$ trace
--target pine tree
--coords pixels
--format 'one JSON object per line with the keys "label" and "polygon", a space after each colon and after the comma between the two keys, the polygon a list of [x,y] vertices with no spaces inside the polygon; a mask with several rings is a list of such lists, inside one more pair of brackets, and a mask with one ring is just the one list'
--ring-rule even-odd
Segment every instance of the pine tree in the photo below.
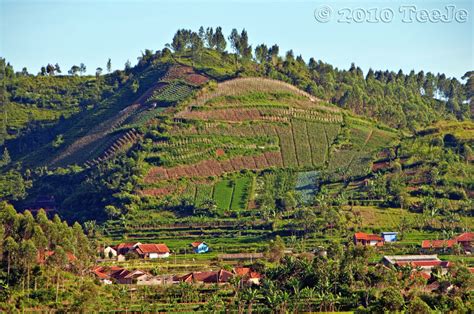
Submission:
{"label": "pine tree", "polygon": [[106,65],[107,72],[110,73],[112,69],[111,59],[109,58]]}
{"label": "pine tree", "polygon": [[11,157],[10,157],[8,149],[5,146],[2,157],[0,161],[0,167],[8,165],[11,161]]}

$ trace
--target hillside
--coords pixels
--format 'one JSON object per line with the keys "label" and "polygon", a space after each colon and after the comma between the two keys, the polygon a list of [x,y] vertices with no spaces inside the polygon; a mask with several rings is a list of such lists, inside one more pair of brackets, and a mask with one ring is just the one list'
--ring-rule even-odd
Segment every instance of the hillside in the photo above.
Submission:
{"label": "hillside", "polygon": [[[280,57],[278,46],[257,45],[254,58],[244,30],[229,37],[234,53],[227,52],[223,34],[204,37],[190,31],[178,30],[169,47],[153,52],[146,49],[132,68],[128,61],[124,69],[94,76],[60,75],[43,71],[36,77],[24,71],[15,73],[10,65],[3,65],[2,113],[0,173],[0,200],[13,204],[22,214],[0,201],[0,234],[5,236],[5,252],[0,258],[8,276],[0,275],[0,283],[12,284],[15,293],[5,292],[1,306],[79,311],[100,303],[96,309],[115,311],[213,311],[213,300],[240,312],[244,303],[251,309],[254,301],[259,311],[294,309],[334,311],[337,303],[341,310],[354,310],[363,303],[368,313],[391,309],[385,294],[398,296],[401,310],[412,301],[411,293],[420,287],[427,291],[422,298],[435,308],[457,309],[469,304],[469,269],[474,261],[459,244],[439,250],[439,265],[450,265],[449,271],[436,273],[419,283],[414,279],[420,269],[373,266],[385,255],[422,253],[421,241],[449,239],[472,230],[474,185],[474,124],[471,118],[472,95],[468,85],[440,74],[369,71],[366,76],[353,64],[349,70],[340,70],[312,58],[307,63],[291,51]],[[165,279],[176,282],[193,272],[214,271],[218,273],[244,265],[258,274],[264,285],[248,287],[231,280],[223,285],[194,285],[192,281],[166,286]],[[126,268],[162,282],[159,286],[124,288],[117,280],[95,271],[113,269],[128,274]],[[165,260],[146,259],[146,251],[121,253],[124,262],[109,254],[120,243],[138,243],[168,247]],[[36,274],[48,287],[38,288],[29,282],[30,272],[43,271],[30,263],[42,247],[62,258],[52,258],[47,276]],[[383,231],[397,232],[396,243],[357,245],[353,235],[369,233],[375,239]],[[211,249],[204,254],[190,254],[190,245],[205,242]],[[453,288],[449,299],[447,289],[427,290],[432,283]],[[9,276],[12,261],[22,285]],[[115,283],[103,288],[104,276]],[[55,216],[51,223],[40,208]],[[24,247],[32,249],[29,255],[21,253]],[[72,230],[61,218],[75,225]]]}

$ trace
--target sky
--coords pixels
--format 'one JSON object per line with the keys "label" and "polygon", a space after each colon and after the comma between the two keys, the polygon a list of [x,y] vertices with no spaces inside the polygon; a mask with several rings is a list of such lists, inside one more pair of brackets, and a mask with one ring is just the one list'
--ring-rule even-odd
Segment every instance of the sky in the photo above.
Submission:
{"label": "sky", "polygon": [[[370,68],[377,70],[429,71],[459,78],[466,72],[473,69],[473,37],[474,1],[455,0],[371,1],[298,1],[240,0],[236,1],[214,0],[201,1],[91,0],[0,0],[0,56],[7,59],[17,71],[26,66],[30,73],[37,73],[43,65],[59,63],[64,73],[74,64],[85,63],[88,73],[94,73],[97,67],[105,68],[107,60],[111,57],[113,69],[122,68],[128,59],[135,65],[138,56],[146,49],[159,50],[169,43],[177,29],[184,28],[198,30],[199,26],[222,26],[226,37],[233,28],[247,29],[252,47],[262,43],[269,45],[279,44],[281,54],[290,49],[307,60],[311,57],[347,70],[353,62],[366,72]],[[330,20],[323,23],[325,6],[331,7]],[[448,6],[454,6],[455,15],[447,14]],[[437,22],[438,11],[446,22]],[[425,11],[430,15],[431,21],[426,19]]]}

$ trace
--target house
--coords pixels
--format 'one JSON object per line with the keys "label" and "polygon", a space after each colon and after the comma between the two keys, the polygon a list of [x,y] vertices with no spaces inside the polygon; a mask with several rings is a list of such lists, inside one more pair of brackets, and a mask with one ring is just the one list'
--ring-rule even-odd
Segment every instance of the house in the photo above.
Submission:
{"label": "house", "polygon": [[118,262],[122,262],[126,260],[126,257],[124,255],[120,254],[118,254],[116,258],[116,259]]}
{"label": "house", "polygon": [[209,249],[208,245],[204,242],[193,242],[190,244],[193,249],[194,253],[201,254],[201,253],[205,253],[209,251]]}
{"label": "house", "polygon": [[381,235],[385,243],[386,242],[396,242],[397,240],[398,232],[382,232]]}
{"label": "house", "polygon": [[95,267],[92,269],[92,273],[97,277],[102,284],[108,285],[113,283],[113,282],[108,274],[104,271],[104,267],[98,266],[100,267]]}
{"label": "house", "polygon": [[135,250],[136,247],[142,243],[139,242],[134,242],[130,243],[121,243],[116,246],[115,249],[117,253],[118,254],[125,255],[130,252]]}
{"label": "house", "polygon": [[227,283],[230,279],[234,277],[234,273],[222,269],[218,271],[214,271],[192,272],[187,274],[183,276],[177,277],[175,279],[176,281],[190,283],[219,284]]}
{"label": "house", "polygon": [[[56,252],[51,250],[39,250],[37,254],[37,263],[41,265],[45,264],[49,258],[50,258],[56,254]],[[66,252],[66,258],[69,264],[69,266],[73,264],[77,259],[75,255],[71,252]]]}
{"label": "house", "polygon": [[107,246],[103,251],[105,259],[106,258],[114,258],[118,256],[116,249],[112,248],[114,247]]}
{"label": "house", "polygon": [[421,246],[423,250],[428,251],[444,251],[448,249],[450,249],[456,244],[456,240],[423,240]]}
{"label": "house", "polygon": [[170,253],[170,251],[166,244],[140,244],[138,245],[137,245],[135,250],[141,258],[146,258],[152,259],[157,258],[165,258],[169,257]]}
{"label": "house", "polygon": [[468,233],[464,233],[455,238],[455,239],[459,245],[460,244],[464,251],[468,252],[472,252],[472,249],[474,241],[474,232],[466,232]]}
{"label": "house", "polygon": [[368,234],[360,232],[356,233],[355,233],[353,238],[354,244],[358,244],[366,246],[383,246],[384,244],[384,239],[381,237],[377,235],[373,234]]}
{"label": "house", "polygon": [[451,262],[443,261],[440,260],[437,255],[397,255],[395,256],[384,256],[381,262],[386,266],[402,267],[407,266],[418,269],[424,272],[429,274],[434,267],[441,267],[444,273],[448,271],[446,270],[453,265]]}
{"label": "house", "polygon": [[114,283],[121,284],[149,285],[159,285],[172,282],[167,278],[161,278],[150,274],[144,271],[140,270],[133,270],[131,271],[121,267],[116,266],[106,267],[99,266],[92,269],[92,273],[104,284],[110,284]]}
{"label": "house", "polygon": [[472,253],[472,247],[474,240],[474,232],[466,232],[468,233],[463,233],[453,239],[445,240],[423,240],[421,245],[423,250],[428,251],[445,251],[449,249],[453,248],[454,245],[459,245],[466,252]]}
{"label": "house", "polygon": [[250,267],[235,267],[233,270],[236,276],[242,277],[242,280],[245,284],[250,285],[258,285],[260,284],[261,274],[252,270]]}
{"label": "house", "polygon": [[134,270],[130,271],[123,268],[122,270],[115,272],[110,275],[118,284],[128,284],[145,285],[149,285],[158,284],[161,282],[157,278],[143,271],[139,270]]}

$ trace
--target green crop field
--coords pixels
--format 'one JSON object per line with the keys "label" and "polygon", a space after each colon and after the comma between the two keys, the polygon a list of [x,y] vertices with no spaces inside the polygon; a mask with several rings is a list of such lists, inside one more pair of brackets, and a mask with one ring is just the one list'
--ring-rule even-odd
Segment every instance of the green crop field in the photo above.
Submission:
{"label": "green crop field", "polygon": [[310,145],[310,138],[308,137],[308,133],[305,122],[296,119],[292,119],[292,133],[294,137],[294,141],[298,158],[298,163],[300,167],[309,168],[313,167],[312,158],[312,153]]}
{"label": "green crop field", "polygon": [[253,178],[250,176],[243,176],[238,178],[233,182],[235,183],[231,205],[231,209],[240,211],[241,210],[246,210],[248,201],[251,191],[250,191]]}
{"label": "green crop field", "polygon": [[213,192],[213,198],[216,202],[218,208],[222,210],[226,210],[230,209],[230,207],[232,200],[234,188],[234,184],[232,180],[222,180],[215,184]]}
{"label": "green crop field", "polygon": [[283,165],[286,167],[297,167],[298,163],[293,135],[291,128],[279,127],[278,126],[277,130],[280,143],[280,148],[282,153],[283,161]]}
{"label": "green crop field", "polygon": [[196,206],[200,206],[205,200],[212,199],[213,195],[213,185],[201,184],[197,184],[196,186],[195,201]]}

